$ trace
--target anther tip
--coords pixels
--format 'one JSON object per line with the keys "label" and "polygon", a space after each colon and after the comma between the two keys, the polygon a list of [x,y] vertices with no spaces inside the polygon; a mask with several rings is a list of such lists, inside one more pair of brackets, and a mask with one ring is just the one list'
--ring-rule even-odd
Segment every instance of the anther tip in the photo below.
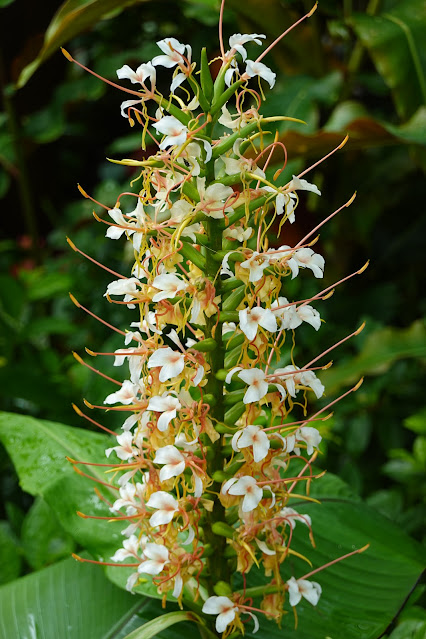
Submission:
{"label": "anther tip", "polygon": [[71,292],[69,292],[69,296],[72,302],[79,308],[81,308],[81,306],[80,304]]}
{"label": "anther tip", "polygon": [[318,2],[316,2],[314,6],[312,8],[308,14],[308,17],[311,17],[316,10],[318,6]]}
{"label": "anther tip", "polygon": [[71,55],[65,48],[61,47],[60,47],[62,54],[65,56],[68,61],[73,62],[73,59]]}

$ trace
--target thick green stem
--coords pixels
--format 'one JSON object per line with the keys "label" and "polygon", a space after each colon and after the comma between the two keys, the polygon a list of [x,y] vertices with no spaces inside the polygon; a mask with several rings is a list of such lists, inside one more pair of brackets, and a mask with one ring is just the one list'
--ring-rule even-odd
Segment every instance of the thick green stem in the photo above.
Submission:
{"label": "thick green stem", "polygon": [[[225,520],[225,511],[219,500],[215,500],[215,504],[212,512],[208,514],[205,529],[205,543],[209,543],[214,551],[207,561],[209,576],[209,590],[213,595],[213,585],[219,581],[229,581],[229,575],[224,555],[226,544],[225,538],[214,534],[212,528],[214,524]],[[215,340],[217,347],[210,354],[209,360],[211,369],[205,391],[218,399],[210,414],[214,421],[223,422],[225,410],[223,400],[223,383],[216,378],[216,373],[224,367],[224,350],[221,333],[221,325],[216,326],[216,331],[214,328],[217,322],[217,315],[207,319],[205,337]],[[212,258],[213,252],[220,251],[222,247],[222,232],[216,220],[212,219],[205,222],[209,245],[212,250],[207,252],[206,261],[206,274],[215,284],[217,296],[221,294],[221,286],[220,279],[215,279],[219,265]],[[207,472],[210,477],[217,471],[222,470],[223,464],[223,458],[221,454],[221,437],[211,445],[214,454],[208,464]],[[210,489],[218,494],[221,487],[220,482],[214,482]]]}

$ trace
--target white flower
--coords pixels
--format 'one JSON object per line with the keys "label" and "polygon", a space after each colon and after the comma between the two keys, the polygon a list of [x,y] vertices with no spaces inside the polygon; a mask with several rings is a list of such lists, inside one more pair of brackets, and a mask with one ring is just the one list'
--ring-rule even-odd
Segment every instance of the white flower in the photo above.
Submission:
{"label": "white flower", "polygon": [[295,309],[295,313],[298,318],[314,327],[317,331],[321,326],[321,320],[319,312],[310,305],[303,305]]}
{"label": "white flower", "polygon": [[249,386],[244,396],[243,401],[246,404],[258,401],[266,395],[268,391],[268,384],[265,380],[265,374],[262,370],[255,368],[241,371],[238,375],[241,380],[249,384]]}
{"label": "white flower", "polygon": [[175,418],[178,410],[181,408],[181,404],[177,398],[170,395],[165,391],[162,396],[155,396],[150,399],[147,409],[156,412],[162,413],[157,422],[157,427],[159,431],[163,432],[167,430],[171,420]]}
{"label": "white flower", "polygon": [[170,299],[176,297],[177,293],[187,288],[187,283],[176,275],[172,273],[170,274],[164,274],[156,276],[153,281],[152,286],[160,290],[160,292],[155,294],[152,299],[153,302],[158,302],[164,299]]}
{"label": "white flower", "polygon": [[237,479],[227,490],[228,494],[238,496],[244,496],[242,507],[242,512],[250,512],[257,507],[263,496],[263,489],[257,485],[256,480],[250,476],[244,476]]}
{"label": "white flower", "polygon": [[238,66],[235,60],[236,59],[231,59],[230,67],[226,70],[224,80],[225,80],[225,84],[229,87],[233,81],[233,77],[234,73],[238,70]]}
{"label": "white flower", "polygon": [[243,61],[246,61],[247,53],[243,45],[247,43],[252,41],[261,46],[262,42],[259,38],[266,38],[265,34],[240,34],[239,33],[232,35],[229,39],[229,44],[230,48],[238,52],[242,57]]}
{"label": "white flower", "polygon": [[148,368],[161,367],[161,370],[159,375],[159,379],[162,383],[177,376],[184,370],[184,356],[181,352],[172,350],[169,346],[160,348],[152,354],[148,361]]}
{"label": "white flower", "polygon": [[120,79],[128,79],[134,84],[138,83],[143,84],[148,77],[152,85],[154,85],[156,80],[156,71],[153,65],[149,62],[147,63],[142,63],[134,72],[127,64],[117,70],[117,77]]}
{"label": "white flower", "polygon": [[167,68],[172,68],[184,62],[184,58],[185,50],[187,50],[187,57],[190,58],[191,54],[191,49],[190,45],[185,45],[179,42],[176,38],[170,37],[156,42],[157,45],[165,55],[160,55],[153,58],[152,63],[153,66],[163,66]]}
{"label": "white flower", "polygon": [[239,242],[243,242],[247,240],[252,236],[253,232],[253,228],[249,227],[245,229],[241,226],[233,228],[228,228],[224,230],[224,237],[237,240]]}
{"label": "white flower", "polygon": [[112,295],[121,295],[130,296],[132,299],[138,292],[137,286],[141,284],[138,279],[133,277],[134,278],[123,278],[114,281],[108,284],[106,292],[103,296]]}
{"label": "white flower", "polygon": [[216,629],[218,633],[223,633],[228,625],[235,619],[236,613],[238,612],[238,608],[227,596],[210,596],[203,605],[202,613],[218,615],[215,623]]}
{"label": "white flower", "polygon": [[122,117],[129,118],[128,112],[127,110],[131,107],[141,103],[141,99],[137,100],[127,100],[121,103],[120,108]]}
{"label": "white flower", "polygon": [[117,512],[122,508],[126,508],[126,514],[131,515],[136,514],[140,508],[144,493],[146,489],[146,485],[137,481],[136,486],[131,483],[127,483],[119,488],[120,498],[114,502],[110,509],[113,513]]}
{"label": "white flower", "polygon": [[277,331],[277,324],[275,316],[271,310],[257,306],[250,309],[244,309],[239,311],[239,316],[240,328],[249,340],[250,342],[254,340],[257,334],[258,326],[260,326],[271,332]]}
{"label": "white flower", "polygon": [[167,563],[169,563],[169,551],[165,546],[153,543],[147,543],[144,550],[144,555],[149,558],[138,566],[138,573],[143,573],[153,575],[159,574]]}
{"label": "white flower", "polygon": [[245,74],[250,78],[257,76],[266,80],[269,84],[271,89],[272,89],[275,83],[276,75],[272,70],[262,63],[249,60],[245,63],[247,64]]}
{"label": "white flower", "polygon": [[129,460],[133,458],[138,452],[136,448],[133,448],[133,433],[127,431],[117,436],[117,441],[119,445],[111,448],[106,449],[105,453],[108,458],[113,450],[119,459],[124,460]]}
{"label": "white flower", "polygon": [[314,449],[318,447],[322,439],[322,438],[319,432],[316,428],[306,426],[298,429],[295,434],[296,441],[303,441],[307,446],[307,454],[310,455],[313,453]]}
{"label": "white flower", "polygon": [[131,535],[129,538],[123,541],[123,548],[117,550],[115,554],[111,557],[111,561],[115,562],[122,561],[129,557],[138,557],[138,552],[141,546],[141,541],[143,540],[138,539],[135,535]]}
{"label": "white flower", "polygon": [[311,517],[306,514],[301,515],[297,511],[290,507],[285,507],[280,511],[279,515],[287,519],[288,522],[293,530],[298,520],[303,523],[309,527],[311,526]]}
{"label": "white flower", "polygon": [[149,522],[151,526],[158,526],[168,524],[173,519],[174,513],[178,511],[178,503],[172,495],[164,491],[158,491],[152,494],[146,505],[151,508],[158,509],[150,518]]}
{"label": "white flower", "polygon": [[232,187],[224,185],[220,183],[212,184],[205,189],[205,178],[197,178],[197,187],[201,200],[195,210],[202,211],[214,219],[220,219],[224,217],[225,213],[232,213],[233,211],[232,207],[224,207],[225,203],[234,193]]}
{"label": "white flower", "polygon": [[249,425],[235,434],[232,439],[232,448],[236,451],[246,447],[252,446],[254,461],[257,463],[267,456],[270,445],[269,439],[266,434],[259,426],[253,425]]}
{"label": "white flower", "polygon": [[299,179],[298,177],[293,175],[293,178],[287,186],[286,188],[289,190],[304,190],[309,191],[321,196],[321,192],[316,185],[310,183],[303,179]]}
{"label": "white flower", "polygon": [[302,323],[302,319],[296,314],[295,305],[290,305],[287,298],[281,296],[271,304],[271,310],[275,316],[281,320],[281,329],[295,329]]}
{"label": "white flower", "polygon": [[185,459],[181,452],[173,445],[168,445],[158,449],[153,462],[164,466],[160,471],[160,481],[166,481],[172,477],[176,477],[183,473],[185,469]]}
{"label": "white flower", "polygon": [[106,237],[113,239],[118,239],[127,231],[130,235],[134,233],[135,222],[126,220],[123,215],[121,211],[117,206],[107,212],[110,216],[118,226],[113,225],[109,226],[106,232]]}
{"label": "white flower", "polygon": [[[313,390],[317,398],[320,398],[323,394],[325,388],[313,371],[304,371],[304,370],[292,365],[288,365],[288,366],[274,370],[274,374],[282,378],[282,381],[288,392],[292,397],[296,397],[297,390],[295,385],[308,386]],[[284,390],[280,384],[276,384],[277,388],[281,386],[280,390],[283,394]]]}
{"label": "white flower", "polygon": [[[299,267],[311,269],[316,278],[322,278],[324,273],[325,260],[321,255],[316,253],[311,248],[300,248],[295,251],[287,262],[292,272],[292,280],[298,275]],[[286,248],[285,246],[280,248]]]}
{"label": "white flower", "polygon": [[314,606],[318,603],[322,590],[320,584],[301,579],[297,580],[292,576],[287,582],[289,595],[289,602],[292,607],[297,605],[303,597]]}
{"label": "white flower", "polygon": [[152,125],[158,132],[166,135],[166,138],[161,143],[159,147],[162,150],[174,145],[181,145],[186,141],[188,134],[188,128],[173,116],[164,116],[157,122]]}
{"label": "white flower", "polygon": [[249,281],[254,283],[262,279],[264,269],[269,266],[269,260],[268,256],[262,255],[255,251],[254,251],[249,259],[245,261],[240,263],[240,267],[250,270]]}
{"label": "white flower", "polygon": [[256,538],[254,539],[257,545],[262,552],[263,553],[267,555],[272,556],[276,555],[276,551],[270,549],[265,542]]}
{"label": "white flower", "polygon": [[107,396],[105,400],[104,399],[104,404],[109,404],[120,403],[126,405],[128,405],[138,401],[137,394],[140,387],[128,380],[125,380],[122,385],[120,390]]}

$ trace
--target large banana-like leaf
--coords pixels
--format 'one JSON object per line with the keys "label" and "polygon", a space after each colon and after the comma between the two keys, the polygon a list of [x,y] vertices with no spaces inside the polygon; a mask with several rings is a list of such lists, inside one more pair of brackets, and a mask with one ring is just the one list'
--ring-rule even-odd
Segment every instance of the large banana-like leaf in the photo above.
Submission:
{"label": "large banana-like leaf", "polygon": [[424,45],[424,36],[426,16],[426,6],[423,0],[400,0],[392,9],[377,16],[373,16],[366,14],[355,14],[350,20],[359,38],[370,54],[379,72],[393,93],[396,107],[401,117],[407,120],[426,100],[426,53]]}
{"label": "large banana-like leaf", "polygon": [[361,350],[358,355],[341,364],[321,373],[321,379],[326,386],[328,392],[332,394],[341,387],[349,385],[364,375],[374,375],[384,372],[397,360],[402,358],[415,357],[421,358],[426,356],[426,327],[424,321],[419,320],[406,328],[399,328],[387,327],[373,331],[366,339]]}
{"label": "large banana-like leaf", "polygon": [[[10,583],[0,588],[0,639],[120,639],[128,634],[133,628],[145,623],[161,614],[161,605],[157,602],[151,602],[135,597],[116,587],[106,579],[101,569],[96,566],[79,563],[72,559],[68,559]],[[168,631],[161,635],[163,639],[177,639],[177,635]],[[188,627],[184,632],[188,635]]]}
{"label": "large banana-like leaf", "polygon": [[113,11],[120,11],[131,5],[142,2],[146,2],[148,0],[67,0],[60,7],[53,18],[46,32],[43,46],[36,58],[22,70],[17,85],[19,89],[24,86],[42,63],[58,50],[60,46],[92,26]]}
{"label": "large banana-like leaf", "polygon": [[[290,504],[311,515],[316,542],[316,550],[311,548],[306,530],[296,531],[294,548],[308,557],[318,567],[340,556],[369,544],[368,550],[326,570],[315,577],[323,586],[323,595],[316,609],[300,604],[300,622],[297,634],[293,632],[291,617],[286,617],[286,636],[290,639],[322,639],[335,636],[351,639],[376,639],[391,621],[413,588],[425,565],[422,548],[398,528],[351,495],[342,481],[330,475],[313,487],[312,495],[322,500],[321,505],[304,502]],[[41,493],[57,515],[61,525],[83,545],[106,555],[119,545],[119,532],[114,528],[120,524],[109,524],[101,520],[83,520],[75,513],[78,509],[90,514],[108,513],[107,507],[99,500],[95,500],[91,481],[63,470],[65,454],[87,458],[92,452],[95,459],[109,443],[108,437],[50,422],[44,422],[20,415],[2,414],[0,418],[0,438],[8,450],[17,468],[22,485],[33,494]],[[299,560],[293,560],[285,566],[299,578],[310,568]],[[126,579],[126,569],[115,568],[112,579],[124,588]],[[282,631],[265,621],[264,631],[273,639]],[[140,594],[154,595],[153,586],[148,582],[138,588]],[[251,576],[251,586],[259,586],[262,582],[262,574]]]}

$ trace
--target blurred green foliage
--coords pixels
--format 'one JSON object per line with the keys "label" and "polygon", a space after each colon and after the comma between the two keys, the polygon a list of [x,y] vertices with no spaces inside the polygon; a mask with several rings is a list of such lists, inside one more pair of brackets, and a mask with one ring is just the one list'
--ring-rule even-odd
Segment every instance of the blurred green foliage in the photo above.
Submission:
{"label": "blurred green foliage", "polygon": [[[300,357],[322,350],[367,321],[365,332],[335,352],[335,366],[324,374],[329,402],[365,374],[366,379],[359,392],[335,406],[321,465],[343,477],[369,504],[420,540],[425,522],[426,437],[423,380],[425,365],[425,301],[421,298],[425,233],[423,173],[426,166],[425,4],[420,0],[322,0],[316,13],[282,40],[268,59],[280,79],[263,113],[274,112],[305,119],[306,125],[285,122],[278,130],[291,158],[281,180],[315,162],[350,134],[345,148],[308,175],[323,190],[323,198],[309,197],[300,202],[296,223],[286,232],[285,243],[293,244],[358,190],[356,202],[322,229],[318,247],[327,259],[325,287],[359,268],[371,257],[370,269],[337,289],[333,299],[318,307],[326,322],[318,335],[306,327],[301,330]],[[110,352],[121,345],[121,338],[71,304],[67,292],[72,291],[81,303],[113,325],[122,326],[122,310],[101,297],[111,276],[72,251],[66,243],[66,235],[83,251],[118,272],[126,272],[129,258],[116,243],[106,241],[92,217],[93,203],[80,197],[74,185],[77,181],[97,200],[111,207],[132,176],[130,169],[107,162],[104,156],[141,158],[140,140],[119,113],[120,95],[103,83],[68,63],[56,49],[65,45],[78,60],[113,82],[117,67],[149,60],[157,51],[155,40],[172,35],[193,46],[195,56],[206,45],[212,59],[217,55],[217,0],[108,1],[68,0],[58,9],[58,2],[33,3],[29,0],[0,1],[4,46],[0,67],[3,89],[3,110],[0,114],[0,195],[3,199],[3,234],[0,244],[0,397],[3,409],[84,427],[70,405],[84,397],[98,405],[110,391],[108,383],[76,362],[70,351],[84,355],[84,347]],[[69,553],[74,543],[55,521],[45,502],[34,502],[19,489],[11,463],[4,453],[1,460],[0,546],[5,557],[0,563],[0,584],[53,562]],[[312,6],[303,0],[228,0],[225,13],[225,37],[237,31],[265,33],[269,43]],[[425,621],[414,604],[388,637],[423,636]],[[98,358],[89,363],[116,378],[109,358]],[[119,426],[112,413],[96,418],[109,428]],[[293,281],[287,296],[297,296],[300,282]],[[273,174],[283,160],[277,152],[270,170]],[[304,282],[315,294],[318,282]],[[56,536],[41,532],[56,529]]]}

